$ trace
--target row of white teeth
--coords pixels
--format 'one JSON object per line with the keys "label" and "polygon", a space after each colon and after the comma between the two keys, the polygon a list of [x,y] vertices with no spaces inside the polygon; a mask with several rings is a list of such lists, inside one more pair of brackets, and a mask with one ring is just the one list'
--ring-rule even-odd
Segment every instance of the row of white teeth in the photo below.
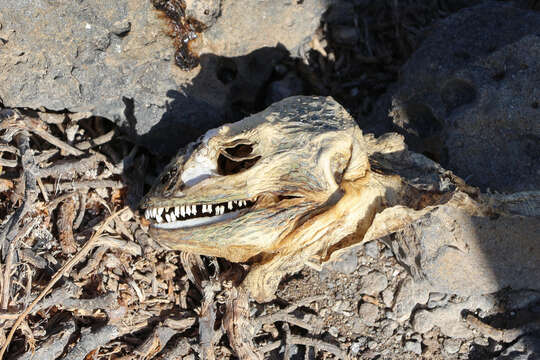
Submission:
{"label": "row of white teeth", "polygon": [[202,213],[203,214],[207,214],[214,216],[223,215],[226,210],[240,209],[248,205],[246,200],[236,200],[234,201],[230,201],[225,205],[214,205],[210,204],[194,205],[184,205],[172,207],[149,208],[145,210],[145,215],[146,219],[155,219],[157,223],[168,222],[174,222],[193,215],[196,216],[198,212],[198,206]]}

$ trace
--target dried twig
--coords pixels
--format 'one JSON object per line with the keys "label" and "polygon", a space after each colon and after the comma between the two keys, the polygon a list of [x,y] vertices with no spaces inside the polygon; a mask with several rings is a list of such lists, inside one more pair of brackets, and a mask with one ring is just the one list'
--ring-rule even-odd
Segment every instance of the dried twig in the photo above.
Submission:
{"label": "dried twig", "polygon": [[11,285],[11,267],[13,263],[13,259],[20,240],[27,236],[34,227],[38,222],[39,218],[34,218],[23,227],[17,235],[10,243],[8,249],[8,253],[5,264],[4,273],[1,307],[4,310],[8,308],[9,302]]}
{"label": "dried twig", "polygon": [[322,350],[331,353],[339,359],[349,359],[346,353],[338,347],[329,343],[316,339],[303,337],[295,335],[291,335],[287,340],[291,344],[301,345],[313,347],[318,350]]}
{"label": "dried twig", "polygon": [[223,328],[220,326],[217,330],[215,329],[216,315],[217,308],[214,299],[215,293],[221,289],[220,284],[214,281],[209,281],[204,283],[203,290],[203,299],[199,316],[199,340],[202,354],[202,358],[210,360],[215,359],[215,353],[214,346],[219,340],[223,334]]}
{"label": "dried twig", "polygon": [[467,324],[475,329],[481,333],[485,336],[489,337],[498,342],[511,343],[519,337],[527,333],[528,333],[540,330],[540,319],[533,320],[533,321],[523,325],[519,328],[513,329],[499,329],[495,328],[488,324],[487,324],[472,314],[468,314],[464,317]]}
{"label": "dried twig", "polygon": [[77,245],[74,239],[73,232],[73,223],[76,215],[75,208],[75,202],[73,197],[68,197],[62,204],[59,209],[58,213],[57,222],[57,226],[59,234],[59,239],[62,250],[64,254],[71,254],[77,251]]}
{"label": "dried twig", "polygon": [[251,359],[262,360],[262,354],[256,351],[253,343],[254,331],[252,324],[250,323],[249,300],[247,292],[241,288],[232,287],[229,291],[229,296],[226,303],[226,310],[223,325],[227,332],[228,338],[231,346],[240,359]]}
{"label": "dried twig", "polygon": [[7,337],[5,342],[0,351],[0,359],[2,359],[12,339],[15,332],[26,317],[43,297],[44,297],[61,278],[70,271],[72,267],[78,263],[95,245],[95,243],[99,238],[106,226],[117,216],[128,208],[123,208],[107,218],[96,232],[79,251],[79,252],[63,265],[51,279],[48,284],[34,300],[18,318],[12,327]]}
{"label": "dried twig", "polygon": [[17,360],[30,360],[34,359],[45,360],[54,360],[61,356],[68,342],[76,329],[75,322],[72,320],[63,325],[60,330],[48,338],[45,342],[41,344],[38,350],[34,352],[29,351],[17,358]]}
{"label": "dried twig", "polygon": [[53,184],[48,183],[44,184],[46,190],[50,192],[74,190],[94,188],[111,188],[116,189],[123,188],[124,186],[121,181],[111,180],[90,180],[86,181],[70,182],[65,182]]}
{"label": "dried twig", "polygon": [[92,332],[91,328],[86,328],[81,331],[81,339],[77,343],[66,355],[63,359],[66,360],[76,360],[85,359],[88,353],[106,344],[110,341],[116,338],[122,334],[119,328],[113,325],[107,325],[94,332]]}
{"label": "dried twig", "polygon": [[106,143],[113,139],[117,133],[118,132],[114,129],[107,133],[91,140],[84,141],[76,144],[75,147],[80,150],[86,150]]}

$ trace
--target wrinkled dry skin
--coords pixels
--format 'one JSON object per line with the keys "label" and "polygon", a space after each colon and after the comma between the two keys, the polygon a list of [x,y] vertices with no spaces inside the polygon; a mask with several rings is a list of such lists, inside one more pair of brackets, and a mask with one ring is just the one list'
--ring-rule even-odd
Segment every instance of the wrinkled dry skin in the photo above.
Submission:
{"label": "wrinkled dry skin", "polygon": [[183,150],[172,162],[144,203],[143,208],[162,208],[186,205],[196,205],[200,217],[202,205],[211,205],[215,215],[216,204],[224,204],[228,211],[228,202],[241,201],[253,202],[251,206],[241,209],[237,217],[207,225],[172,229],[159,229],[152,218],[151,234],[165,246],[206,255],[220,256],[236,262],[245,261],[261,253],[274,253],[290,246],[288,235],[318,213],[324,212],[343,196],[343,183],[365,176],[369,166],[361,132],[352,119],[338,104],[327,98],[322,109],[317,99],[301,106],[293,104],[306,99],[298,98],[279,103],[263,112],[240,121],[211,130],[196,143]]}
{"label": "wrinkled dry skin", "polygon": [[[150,231],[153,238],[168,248],[224,258],[236,262],[248,262],[252,265],[244,284],[258,301],[270,300],[283,275],[298,270],[307,263],[316,266],[337,256],[345,248],[387,235],[409,224],[437,204],[448,203],[474,213],[488,214],[492,210],[470,198],[476,191],[425,157],[407,151],[402,138],[396,134],[388,134],[377,139],[364,135],[354,121],[339,104],[330,98],[310,97],[292,97],[275,104],[262,112],[235,123],[211,130],[196,142],[181,150],[162,175],[141,206],[151,223]],[[192,221],[178,223],[164,215],[168,211],[182,219],[181,206],[197,207],[196,222],[205,221],[202,225]],[[216,216],[216,208],[220,203],[226,209],[224,214]],[[212,205],[212,214],[202,212],[208,205]]]}

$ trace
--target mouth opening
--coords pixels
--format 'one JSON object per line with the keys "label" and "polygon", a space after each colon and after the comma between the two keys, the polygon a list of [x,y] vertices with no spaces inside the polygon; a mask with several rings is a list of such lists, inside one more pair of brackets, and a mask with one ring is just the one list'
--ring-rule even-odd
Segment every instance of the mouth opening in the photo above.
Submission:
{"label": "mouth opening", "polygon": [[144,213],[145,218],[151,221],[153,227],[163,229],[176,229],[183,228],[206,225],[221,221],[233,219],[241,214],[245,210],[250,208],[255,204],[256,200],[234,200],[226,202],[210,204],[185,204],[169,207],[157,207],[147,208]]}

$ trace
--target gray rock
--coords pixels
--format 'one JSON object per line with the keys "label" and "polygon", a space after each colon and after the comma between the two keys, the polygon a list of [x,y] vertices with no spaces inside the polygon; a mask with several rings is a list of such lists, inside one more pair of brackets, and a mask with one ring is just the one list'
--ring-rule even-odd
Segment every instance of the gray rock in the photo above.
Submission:
{"label": "gray rock", "polygon": [[[488,2],[479,6],[465,9],[441,21],[433,27],[420,47],[400,70],[400,80],[379,102],[376,110],[368,122],[374,125],[393,122],[394,128],[404,134],[411,149],[428,155],[440,162],[446,168],[466,179],[469,184],[509,192],[537,189],[540,184],[540,164],[537,160],[540,155],[540,88],[537,83],[540,76],[540,13],[516,8],[500,2]],[[389,127],[377,131],[389,131]],[[392,121],[386,120],[389,113]]]}
{"label": "gray rock", "polygon": [[422,353],[422,346],[421,342],[416,341],[412,340],[409,340],[405,342],[405,350],[409,352],[412,352],[418,355],[421,355]]}
{"label": "gray rock", "polygon": [[378,271],[373,271],[362,277],[361,284],[360,293],[369,295],[376,296],[388,286],[388,281],[385,275]]}
{"label": "gray rock", "polygon": [[320,25],[321,16],[327,7],[327,0],[289,1],[264,1],[239,0],[235,1],[223,1],[221,9],[221,15],[217,22],[203,35],[204,48],[213,53],[225,56],[235,56],[244,55],[262,47],[274,47],[280,44],[290,51],[294,56],[298,53],[303,43],[309,41],[311,36]]}
{"label": "gray rock", "polygon": [[382,292],[382,299],[385,306],[389,308],[393,306],[392,305],[394,298],[394,292],[392,288],[388,287]]}
{"label": "gray rock", "polygon": [[453,338],[446,338],[443,343],[444,351],[449,354],[453,354],[457,353],[460,349],[462,342],[461,340]]}
{"label": "gray rock", "polygon": [[397,321],[402,322],[408,320],[411,315],[411,313],[417,304],[425,304],[428,300],[429,292],[427,284],[420,282],[416,282],[408,276],[401,284],[396,296],[392,310],[391,318]]}
{"label": "gray rock", "polygon": [[[45,1],[21,2],[17,0],[3,0],[0,13],[0,37],[6,41],[0,44],[0,102],[7,107],[45,108],[57,111],[86,112],[112,120],[153,151],[172,154],[181,146],[194,139],[209,129],[231,120],[233,106],[252,106],[257,94],[268,80],[276,63],[290,52],[295,52],[313,33],[325,8],[324,0],[285,3],[272,1],[254,2],[250,0],[228,1],[219,9],[219,0],[189,1],[187,11],[209,25],[215,22],[193,46],[201,55],[200,66],[189,72],[182,71],[173,64],[174,52],[173,41],[167,34],[168,22],[153,8],[151,1],[121,0],[104,3],[96,0],[80,1]],[[32,19],[32,31],[28,31],[28,19]],[[263,48],[279,44],[280,48]]]}
{"label": "gray rock", "polygon": [[359,310],[359,315],[361,319],[366,325],[370,326],[374,326],[379,319],[381,314],[380,310],[376,305],[369,303],[365,302],[360,305]]}
{"label": "gray rock", "polygon": [[349,274],[353,273],[358,265],[358,259],[355,249],[348,251],[343,254],[337,259],[333,261],[328,262],[324,264],[323,273],[325,268],[332,271],[339,272],[345,274]]}
{"label": "gray rock", "polygon": [[485,311],[490,311],[494,309],[496,302],[494,297],[485,295],[486,296],[474,296],[463,302],[459,303],[450,303],[443,307],[437,308],[430,310],[420,310],[416,312],[412,323],[414,330],[420,333],[425,333],[429,331],[435,326],[439,327],[442,334],[452,338],[467,339],[472,339],[474,335],[473,331],[468,327],[462,319],[462,312],[465,310],[474,311],[478,310]]}
{"label": "gray rock", "polygon": [[431,309],[432,308],[443,306],[449,301],[449,297],[447,294],[436,292],[431,292],[429,296],[429,301],[428,299],[427,307]]}
{"label": "gray rock", "polygon": [[494,293],[504,288],[540,290],[540,248],[535,237],[530,235],[540,233],[540,222],[537,217],[505,216],[494,218],[474,216],[450,206],[442,205],[395,234],[391,245],[398,261],[404,265],[416,280],[424,279],[428,281],[430,291],[467,296]]}
{"label": "gray rock", "polygon": [[367,256],[376,259],[379,257],[380,253],[378,243],[377,241],[371,241],[364,244],[364,250]]}
{"label": "gray rock", "polygon": [[362,346],[359,342],[355,342],[350,346],[350,350],[351,354],[356,355],[361,351]]}
{"label": "gray rock", "polygon": [[434,324],[433,324],[431,315],[429,311],[424,309],[422,309],[415,312],[412,323],[413,330],[422,334],[429,332],[433,328]]}

